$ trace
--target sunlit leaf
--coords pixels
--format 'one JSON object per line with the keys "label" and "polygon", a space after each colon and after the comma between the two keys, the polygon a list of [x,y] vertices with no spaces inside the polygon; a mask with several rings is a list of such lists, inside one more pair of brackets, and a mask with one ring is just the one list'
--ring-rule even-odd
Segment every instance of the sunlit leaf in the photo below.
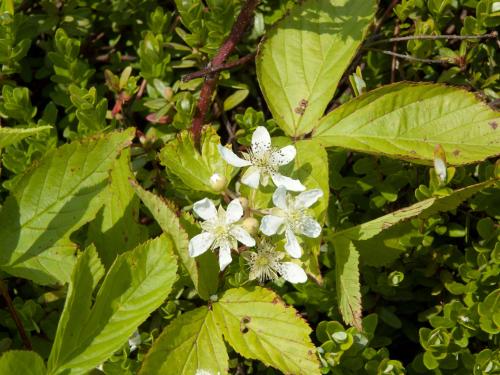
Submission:
{"label": "sunlit leaf", "polygon": [[225,338],[234,349],[246,358],[257,359],[266,365],[274,367],[286,373],[297,374],[319,374],[319,364],[316,355],[316,350],[309,337],[311,330],[307,324],[292,307],[287,307],[274,292],[260,287],[231,289],[226,291],[219,301],[212,305],[214,316],[223,333]]}
{"label": "sunlit leaf", "polygon": [[228,374],[228,357],[221,332],[215,322],[213,312],[206,307],[202,307],[185,313],[170,323],[156,340],[146,357],[140,373],[144,375],[165,374],[169,373],[181,375],[188,375],[195,374],[197,370],[204,370],[214,374]]}
{"label": "sunlit leaf", "polygon": [[256,62],[259,83],[269,108],[278,124],[288,135],[297,136],[308,133],[313,129],[324,112],[336,89],[337,85],[362,41],[375,13],[376,5],[374,0],[357,1],[349,0],[307,0],[297,6],[269,32],[265,40],[260,46]]}
{"label": "sunlit leaf", "polygon": [[400,83],[380,88],[358,97],[334,110],[324,117],[312,136],[326,147],[337,146],[358,151],[389,156],[395,158],[432,165],[434,158],[434,148],[439,144],[445,151],[447,164],[458,165],[473,163],[500,154],[500,115],[478,99],[475,95],[462,89],[434,84],[421,84]]}
{"label": "sunlit leaf", "polygon": [[13,275],[30,279],[41,284],[45,284],[68,281],[75,259],[76,246],[70,239],[71,233],[94,218],[103,203],[102,193],[107,185],[110,169],[121,150],[129,144],[134,134],[134,129],[113,133],[72,143],[50,151],[18,180],[0,212],[0,237],[2,241],[0,255],[0,268]]}
{"label": "sunlit leaf", "polygon": [[94,247],[90,247],[80,256],[73,272],[69,290],[49,361],[49,374],[84,374],[104,361],[123,345],[138,326],[148,318],[149,314],[160,306],[169,293],[176,278],[177,265],[172,250],[172,245],[167,236],[160,236],[141,245],[134,249],[118,256],[106,276],[92,304],[92,289],[102,276],[103,270]]}

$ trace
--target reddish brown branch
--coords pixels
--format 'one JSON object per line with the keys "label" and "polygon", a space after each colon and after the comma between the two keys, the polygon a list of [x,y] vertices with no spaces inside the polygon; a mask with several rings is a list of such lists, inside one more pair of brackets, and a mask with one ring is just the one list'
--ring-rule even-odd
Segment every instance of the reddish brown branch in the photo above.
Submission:
{"label": "reddish brown branch", "polygon": [[251,53],[231,62],[222,64],[218,66],[210,66],[202,70],[187,74],[181,78],[185,83],[196,78],[205,77],[214,73],[217,73],[224,70],[228,70],[245,64],[250,61],[254,59],[256,53]]}
{"label": "reddish brown branch", "polygon": [[[222,65],[226,59],[232,52],[243,35],[247,27],[253,18],[254,11],[260,0],[247,0],[243,6],[233,26],[229,36],[226,41],[222,44],[217,53],[208,65],[208,70],[211,67],[218,67]],[[211,103],[212,95],[217,83],[218,73],[216,72],[205,76],[205,80],[200,93],[200,98],[198,102],[195,116],[193,119],[191,130],[196,144],[198,144],[205,118]]]}
{"label": "reddish brown branch", "polygon": [[28,350],[32,350],[32,345],[30,340],[27,335],[21,320],[18,315],[16,310],[10,297],[7,286],[4,281],[0,279],[0,292],[6,302],[9,312],[15,323],[25,348]]}

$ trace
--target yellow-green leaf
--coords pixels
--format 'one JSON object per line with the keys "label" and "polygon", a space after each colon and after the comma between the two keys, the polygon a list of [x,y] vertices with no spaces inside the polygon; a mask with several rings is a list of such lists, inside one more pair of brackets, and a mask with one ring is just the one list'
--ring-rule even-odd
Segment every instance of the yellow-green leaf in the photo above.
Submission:
{"label": "yellow-green leaf", "polygon": [[0,268],[13,275],[30,279],[40,284],[63,283],[68,281],[75,261],[75,253],[77,246],[70,239],[71,233],[93,219],[103,203],[103,192],[107,185],[110,169],[121,150],[129,144],[134,135],[134,128],[126,131],[102,135],[66,145],[48,152],[40,161],[25,172],[16,182],[0,213]]}
{"label": "yellow-green leaf", "polygon": [[268,106],[279,126],[290,136],[298,136],[310,132],[323,114],[337,87],[338,83],[357,51],[373,18],[377,4],[372,0],[306,0],[297,6],[269,32],[265,40],[260,46],[256,62],[258,80]]}
{"label": "yellow-green leaf", "polygon": [[446,160],[449,165],[461,165],[476,162],[500,154],[500,114],[489,107],[474,95],[462,89],[436,84],[421,84],[400,83],[380,88],[358,97],[334,110],[324,117],[312,136],[321,142],[325,147],[336,146],[374,154],[380,154],[399,159],[410,160],[420,163],[432,165],[434,158],[434,148],[439,144],[445,152]]}
{"label": "yellow-green leaf", "polygon": [[215,318],[229,344],[244,357],[259,360],[268,366],[274,367],[285,373],[314,375],[320,373],[318,360],[315,347],[310,340],[311,329],[294,308],[285,305],[274,292],[260,287],[240,288],[227,290],[221,298],[212,307]]}
{"label": "yellow-green leaf", "polygon": [[205,370],[212,374],[228,374],[228,357],[221,332],[215,322],[213,312],[206,307],[201,307],[183,314],[170,323],[156,340],[148,353],[140,370],[139,374],[144,375],[166,374],[187,375],[195,374],[197,370]]}

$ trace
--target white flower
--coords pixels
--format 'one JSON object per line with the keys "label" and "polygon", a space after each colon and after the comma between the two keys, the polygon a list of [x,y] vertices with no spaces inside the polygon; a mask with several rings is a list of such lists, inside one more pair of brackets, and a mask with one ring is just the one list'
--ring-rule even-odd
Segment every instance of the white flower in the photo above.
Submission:
{"label": "white flower", "polygon": [[292,145],[286,146],[280,149],[272,147],[270,135],[264,126],[257,127],[252,136],[251,149],[248,153],[243,153],[243,158],[239,157],[228,148],[218,145],[219,152],[226,162],[235,167],[249,167],[242,176],[241,182],[255,189],[261,184],[266,187],[270,177],[276,186],[284,185],[289,191],[302,191],[306,188],[297,180],[281,175],[278,171],[279,167],[290,163],[296,157],[296,148]]}
{"label": "white flower", "polygon": [[258,279],[261,284],[267,280],[275,280],[281,275],[286,280],[292,283],[303,283],[307,281],[307,276],[304,270],[298,265],[292,262],[281,262],[285,254],[274,250],[273,246],[263,240],[255,253],[250,251],[243,253],[243,254],[249,265],[250,269],[249,279],[252,280]]}
{"label": "white flower", "polygon": [[242,226],[235,223],[243,217],[243,209],[238,199],[232,200],[227,207],[227,212],[220,206],[218,211],[211,200],[205,198],[194,204],[193,209],[196,214],[205,221],[201,223],[202,232],[191,239],[189,243],[189,254],[192,258],[198,256],[210,249],[214,250],[219,248],[219,259],[220,271],[224,270],[231,261],[231,248],[236,249],[238,241],[249,247],[255,246],[255,241]]}
{"label": "white flower", "polygon": [[295,235],[300,234],[312,238],[317,238],[321,232],[321,226],[317,221],[307,214],[307,209],[317,202],[318,199],[323,196],[323,192],[319,189],[309,190],[301,193],[294,198],[288,194],[282,185],[273,193],[273,202],[276,207],[272,212],[273,214],[264,216],[261,222],[260,229],[265,235],[270,236],[279,233],[285,232],[286,240],[285,249],[293,258],[300,258],[302,253],[302,249]]}
{"label": "white flower", "polygon": [[142,339],[137,329],[133,334],[129,337],[128,342],[130,350],[130,352],[132,352],[136,350],[142,342]]}

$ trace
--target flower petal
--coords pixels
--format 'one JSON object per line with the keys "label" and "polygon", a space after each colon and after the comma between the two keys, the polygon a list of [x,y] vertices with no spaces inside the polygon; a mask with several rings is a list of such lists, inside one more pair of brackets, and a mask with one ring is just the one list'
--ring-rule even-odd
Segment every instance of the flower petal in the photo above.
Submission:
{"label": "flower petal", "polygon": [[194,212],[201,218],[204,220],[208,220],[213,219],[218,216],[217,215],[217,211],[214,204],[210,199],[206,198],[203,199],[194,203],[193,208]]}
{"label": "flower petal", "polygon": [[272,153],[270,158],[270,162],[272,165],[276,165],[280,166],[288,164],[295,158],[296,154],[296,150],[295,146],[291,145],[288,145]]}
{"label": "flower petal", "polygon": [[307,208],[311,206],[317,202],[317,200],[323,196],[323,191],[320,189],[313,189],[311,190],[305,191],[299,194],[295,199],[295,207],[298,208]]}
{"label": "flower petal", "polygon": [[226,222],[227,224],[231,224],[239,220],[243,215],[243,209],[239,200],[240,199],[234,199],[228,204],[226,212]]}
{"label": "flower petal", "polygon": [[292,191],[303,191],[306,189],[304,185],[298,180],[287,177],[282,175],[278,173],[275,173],[271,176],[274,183],[277,187],[282,186],[284,186],[287,190]]}
{"label": "flower petal", "polygon": [[287,207],[286,192],[287,192],[286,188],[282,185],[280,185],[275,191],[273,194],[272,199],[275,206],[283,210],[287,210],[288,206]]}
{"label": "flower petal", "polygon": [[252,164],[248,161],[237,156],[234,152],[227,148],[221,145],[218,145],[218,150],[223,159],[229,164],[236,167],[243,167],[251,165]]}
{"label": "flower petal", "polygon": [[302,254],[302,249],[295,235],[292,230],[288,229],[287,229],[285,233],[285,236],[287,241],[285,245],[285,249],[289,254],[291,256],[294,258],[300,258]]}
{"label": "flower petal", "polygon": [[298,265],[292,262],[285,262],[280,264],[280,273],[283,277],[283,278],[291,283],[303,283],[307,281],[307,276],[304,270]]}
{"label": "flower petal", "polygon": [[189,254],[192,258],[200,255],[208,250],[213,243],[215,239],[215,235],[209,232],[203,232],[193,237],[189,242]]}
{"label": "flower petal", "polygon": [[251,145],[252,151],[256,156],[260,155],[271,148],[271,140],[270,135],[266,128],[262,126],[257,127],[252,136]]}
{"label": "flower petal", "polygon": [[262,218],[260,226],[260,231],[266,235],[269,236],[276,234],[284,222],[284,218],[272,215],[267,215]]}
{"label": "flower petal", "polygon": [[255,246],[256,242],[255,241],[252,237],[245,229],[240,226],[235,225],[230,231],[230,234],[238,240],[238,241],[246,246],[251,247]]}
{"label": "flower petal", "polygon": [[260,175],[260,171],[257,167],[251,166],[246,170],[241,179],[242,183],[256,189],[259,187]]}
{"label": "flower petal", "polygon": [[219,261],[220,271],[222,271],[231,263],[232,259],[231,255],[231,251],[229,243],[226,242],[222,244],[221,245],[219,249]]}
{"label": "flower petal", "polygon": [[301,219],[301,234],[311,238],[316,238],[320,235],[322,228],[320,224],[315,220],[312,217],[306,216]]}

